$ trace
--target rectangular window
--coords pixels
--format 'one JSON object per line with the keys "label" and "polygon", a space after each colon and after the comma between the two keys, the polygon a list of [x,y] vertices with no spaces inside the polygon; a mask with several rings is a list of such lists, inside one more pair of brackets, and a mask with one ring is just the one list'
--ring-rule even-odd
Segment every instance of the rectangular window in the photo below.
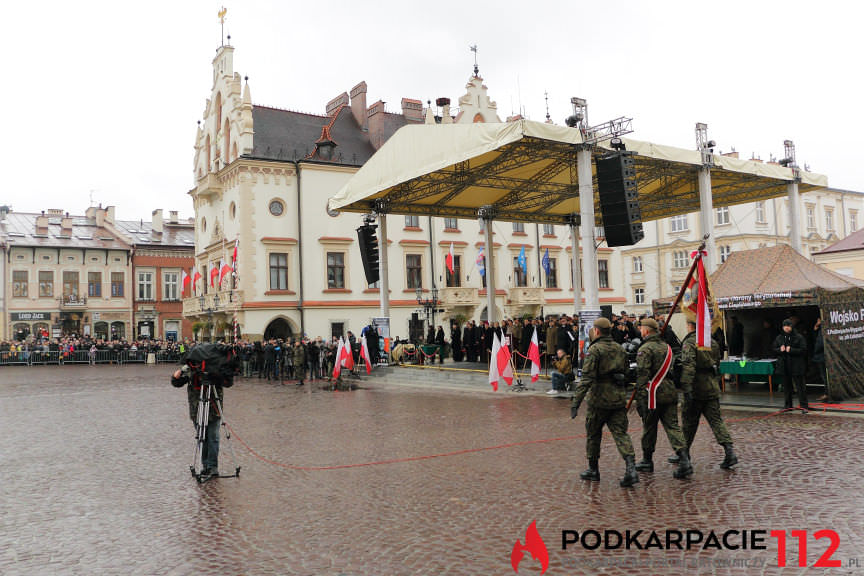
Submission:
{"label": "rectangular window", "polygon": [[756,223],[763,224],[767,223],[765,212],[765,201],[758,201],[755,206],[755,213]]}
{"label": "rectangular window", "polygon": [[687,268],[689,264],[687,252],[685,251],[675,251],[673,254],[673,268],[679,269],[682,268]]}
{"label": "rectangular window", "polygon": [[633,257],[633,272],[635,273],[639,273],[643,272],[643,266],[642,257],[640,256],[635,256],[637,257]]}
{"label": "rectangular window", "polygon": [[807,225],[808,229],[815,229],[816,227],[815,207],[809,204],[806,208]]}
{"label": "rectangular window", "polygon": [[163,288],[162,299],[168,301],[175,301],[179,299],[179,272],[163,272]]}
{"label": "rectangular window", "polygon": [[101,291],[102,285],[102,276],[101,272],[88,272],[88,297],[101,297],[102,295]]}
{"label": "rectangular window", "polygon": [[553,236],[555,235],[555,225],[551,224],[544,224],[543,227],[543,233],[544,235]]}
{"label": "rectangular window", "polygon": [[340,252],[327,252],[327,273],[328,289],[345,289],[344,253]]}
{"label": "rectangular window", "polygon": [[288,264],[287,253],[269,253],[269,279],[270,290],[287,290]]}
{"label": "rectangular window", "polygon": [[716,212],[717,217],[716,219],[717,225],[724,225],[729,224],[730,220],[729,207],[725,206],[723,207],[717,207]]}
{"label": "rectangular window", "polygon": [[405,215],[405,228],[419,228],[419,216],[415,215]]}
{"label": "rectangular window", "polygon": [[512,224],[513,230],[513,232],[519,234],[523,234],[525,233],[524,224],[523,222],[513,222]]}
{"label": "rectangular window", "polygon": [[608,260],[598,260],[598,280],[599,288],[610,288],[609,282],[608,265]]}
{"label": "rectangular window", "polygon": [[454,218],[444,218],[444,225],[445,229],[456,230],[458,230],[458,219]]}
{"label": "rectangular window", "polygon": [[825,209],[825,226],[826,232],[834,232],[834,218],[833,209]]}
{"label": "rectangular window", "polygon": [[28,297],[28,271],[13,271],[12,277],[13,281],[13,297]]}
{"label": "rectangular window", "polygon": [[723,263],[726,261],[731,253],[731,247],[727,245],[719,245],[720,262]]}
{"label": "rectangular window", "polygon": [[679,232],[688,230],[688,223],[687,214],[682,215],[674,216],[670,218],[670,232]]}
{"label": "rectangular window", "polygon": [[53,271],[39,271],[39,297],[53,297],[54,293],[53,279],[54,275]]}
{"label": "rectangular window", "polygon": [[634,304],[645,304],[645,292],[644,288],[634,288]]}
{"label": "rectangular window", "polygon": [[857,230],[857,218],[858,214],[857,210],[849,210],[849,233],[853,232]]}
{"label": "rectangular window", "polygon": [[546,288],[558,288],[557,277],[557,258],[549,258],[549,269],[546,275]]}
{"label": "rectangular window", "polygon": [[331,322],[331,339],[337,340],[345,335],[344,328],[344,322]]}
{"label": "rectangular window", "polygon": [[519,287],[527,287],[527,273],[520,267],[519,260],[518,256],[513,258],[513,270],[514,286]]}
{"label": "rectangular window", "polygon": [[63,298],[67,301],[77,301],[79,294],[79,273],[76,271],[64,271],[62,276],[63,280]]}
{"label": "rectangular window", "polygon": [[148,301],[153,300],[153,272],[138,272],[137,277],[137,299],[139,300]]}
{"label": "rectangular window", "polygon": [[445,263],[446,281],[446,287],[461,287],[461,259],[460,255],[454,255],[454,259],[453,266],[454,270],[452,274],[451,274]]}
{"label": "rectangular window", "polygon": [[415,254],[408,254],[406,257],[406,280],[407,288],[410,289],[422,288],[422,262],[421,255]]}
{"label": "rectangular window", "polygon": [[125,280],[123,272],[111,272],[111,298],[121,298],[125,296],[124,285],[124,280]]}

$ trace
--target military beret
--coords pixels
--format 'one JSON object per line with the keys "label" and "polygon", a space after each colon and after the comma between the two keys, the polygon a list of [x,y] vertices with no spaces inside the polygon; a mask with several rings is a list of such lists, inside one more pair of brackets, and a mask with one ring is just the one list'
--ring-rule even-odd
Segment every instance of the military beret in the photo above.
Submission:
{"label": "military beret", "polygon": [[593,326],[596,328],[608,330],[612,328],[612,324],[608,319],[604,317],[600,317],[594,321]]}
{"label": "military beret", "polygon": [[659,330],[659,326],[657,322],[653,319],[649,318],[645,318],[639,321],[639,325],[651,328],[656,331]]}

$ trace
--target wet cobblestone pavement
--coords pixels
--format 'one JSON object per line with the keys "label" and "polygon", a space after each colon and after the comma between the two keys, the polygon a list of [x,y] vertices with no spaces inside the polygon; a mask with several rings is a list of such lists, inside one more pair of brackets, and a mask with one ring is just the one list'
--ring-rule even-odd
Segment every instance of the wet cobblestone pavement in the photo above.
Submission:
{"label": "wet cobblestone pavement", "polygon": [[[568,401],[532,396],[478,394],[380,385],[369,379],[366,390],[331,392],[245,379],[226,391],[226,414],[237,434],[231,442],[242,470],[239,478],[214,480],[199,486],[188,472],[195,443],[184,392],[168,385],[171,366],[2,368],[0,377],[0,574],[130,574],[153,575],[219,574],[398,575],[429,574],[513,574],[510,551],[534,520],[550,556],[546,574],[780,574],[815,573],[864,574],[863,434],[861,417],[824,414],[768,416],[758,412],[724,410],[742,462],[731,472],[717,468],[723,453],[703,421],[693,451],[696,475],[685,481],[672,480],[668,442],[661,431],[654,474],[645,474],[633,490],[617,487],[623,468],[611,438],[604,438],[600,483],[582,483],[577,476],[584,467],[584,413],[571,422]],[[841,569],[799,568],[795,537],[789,537],[786,569],[777,568],[777,539],[767,538],[768,550],[646,551],[561,549],[562,530],[807,530],[807,563],[812,567],[829,542],[812,538],[816,529],[836,530],[841,543],[832,558],[843,562]],[[526,553],[518,574],[540,574],[541,566]],[[222,472],[231,470],[231,456],[223,443]],[[636,445],[639,425],[634,411],[629,422]],[[252,456],[237,440],[241,439],[272,464]],[[390,463],[322,470],[314,468],[381,462]]]}

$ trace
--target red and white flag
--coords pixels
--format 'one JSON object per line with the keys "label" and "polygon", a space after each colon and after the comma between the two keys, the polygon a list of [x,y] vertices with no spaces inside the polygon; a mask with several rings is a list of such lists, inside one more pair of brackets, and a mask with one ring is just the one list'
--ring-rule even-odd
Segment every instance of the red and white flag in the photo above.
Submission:
{"label": "red and white flag", "polygon": [[497,357],[500,347],[500,342],[496,331],[494,335],[491,353],[489,373],[489,382],[495,392],[498,390],[498,383],[499,377]]}
{"label": "red and white flag", "polygon": [[210,281],[210,287],[213,288],[216,286],[215,281],[219,273],[219,267],[213,262],[208,263],[210,267],[209,271]]}
{"label": "red and white flag", "polygon": [[536,325],[534,330],[528,351],[528,358],[532,361],[531,372],[531,381],[536,382],[539,378],[541,369],[540,366],[540,353],[539,344]]}
{"label": "red and white flag", "polygon": [[453,242],[451,242],[448,254],[446,255],[445,260],[447,268],[451,275],[455,274],[454,273],[454,246]]}
{"label": "red and white flag", "polygon": [[238,239],[235,239],[234,250],[233,249],[232,262],[232,267],[235,272],[236,270],[236,266],[238,254],[239,241],[239,237]]}
{"label": "red and white flag", "polygon": [[707,277],[704,266],[704,258],[705,252],[696,252],[696,259],[698,286],[697,307],[696,311],[697,321],[696,327],[697,343],[697,348],[711,348],[711,326],[712,322],[708,300],[709,296],[708,292]]}
{"label": "red and white flag", "polygon": [[344,345],[342,338],[340,337],[336,355],[336,362],[334,363],[333,378],[334,380],[339,378],[341,372],[342,360],[341,362]]}
{"label": "red and white flag", "polygon": [[361,348],[360,353],[364,361],[366,368],[367,374],[370,374],[372,370],[372,361],[371,361],[367,345],[367,340],[365,336],[361,336]]}
{"label": "red and white flag", "polygon": [[191,278],[189,274],[183,268],[181,271],[181,296],[185,295],[189,289],[191,282]]}
{"label": "red and white flag", "polygon": [[343,366],[349,370],[353,370],[354,364],[353,353],[350,341],[346,340],[342,348],[340,359]]}
{"label": "red and white flag", "polygon": [[513,377],[513,372],[511,362],[511,353],[508,345],[501,345],[497,355],[497,369],[500,377],[506,381],[508,385],[512,385]]}
{"label": "red and white flag", "polygon": [[199,269],[195,268],[194,273],[194,275],[192,281],[192,290],[193,296],[197,289],[197,285],[198,281],[202,278],[202,276],[198,270]]}
{"label": "red and white flag", "polygon": [[230,275],[233,269],[232,266],[223,260],[220,260],[219,285],[221,288],[223,279],[226,275]]}

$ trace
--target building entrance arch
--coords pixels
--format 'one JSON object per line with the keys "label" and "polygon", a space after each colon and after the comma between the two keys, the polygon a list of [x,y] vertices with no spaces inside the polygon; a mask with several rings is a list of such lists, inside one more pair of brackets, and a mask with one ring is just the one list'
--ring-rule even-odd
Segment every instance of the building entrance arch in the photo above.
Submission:
{"label": "building entrance arch", "polygon": [[277,317],[268,324],[264,332],[264,340],[275,339],[280,339],[287,340],[293,336],[293,331],[290,323],[286,318]]}

